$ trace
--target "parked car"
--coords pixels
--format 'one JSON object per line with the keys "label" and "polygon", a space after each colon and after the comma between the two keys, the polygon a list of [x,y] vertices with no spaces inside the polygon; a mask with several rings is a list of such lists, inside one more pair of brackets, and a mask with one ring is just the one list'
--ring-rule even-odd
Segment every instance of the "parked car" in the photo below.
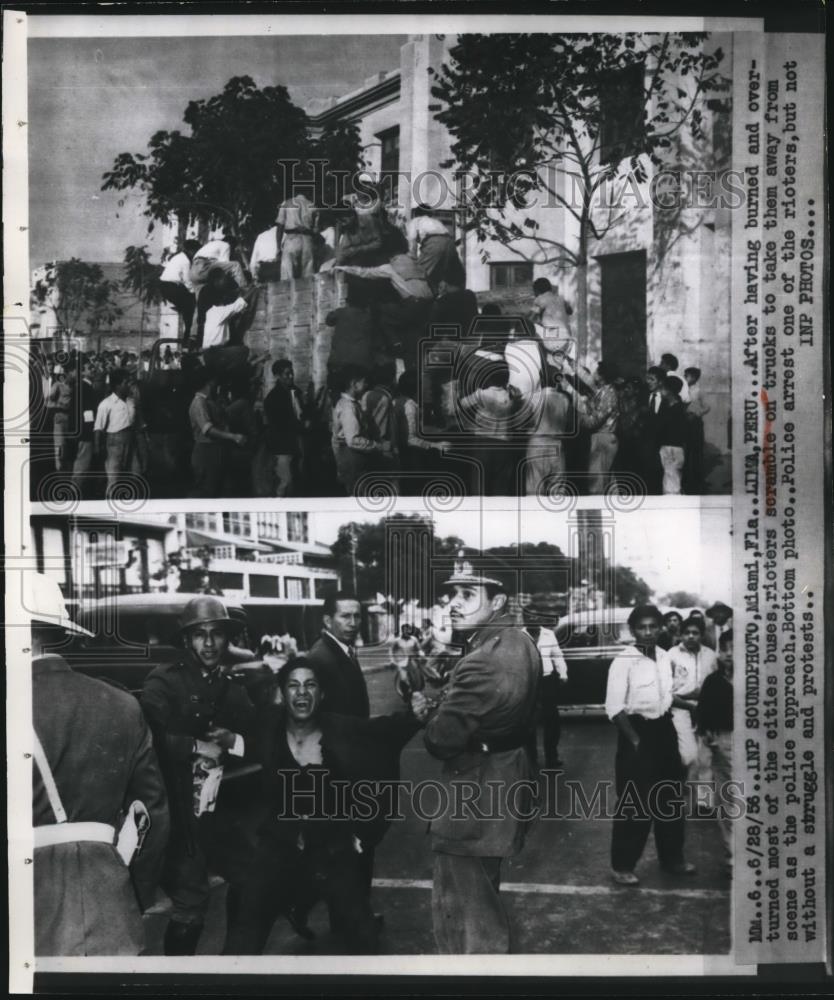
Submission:
{"label": "parked car", "polygon": [[568,682],[561,694],[561,704],[566,708],[601,709],[605,704],[608,670],[613,659],[634,641],[626,620],[633,609],[616,607],[590,611],[575,612],[562,617],[556,630],[556,638],[564,654],[568,669]]}

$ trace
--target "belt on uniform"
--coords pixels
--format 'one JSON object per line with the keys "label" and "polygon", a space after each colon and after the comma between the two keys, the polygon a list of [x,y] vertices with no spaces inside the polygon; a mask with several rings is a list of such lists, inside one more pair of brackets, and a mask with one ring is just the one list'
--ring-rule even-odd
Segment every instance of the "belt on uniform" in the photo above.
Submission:
{"label": "belt on uniform", "polygon": [[488,754],[508,751],[520,748],[526,745],[526,738],[517,732],[505,735],[489,737],[473,736],[469,745],[470,750],[482,752]]}
{"label": "belt on uniform", "polygon": [[39,826],[34,828],[34,844],[36,848],[76,842],[99,842],[114,845],[116,841],[116,833],[114,827],[108,824],[96,822],[77,822],[73,823],[62,823]]}
{"label": "belt on uniform", "polygon": [[304,228],[299,228],[295,229],[285,229],[284,232],[285,234],[294,235],[313,235],[312,230]]}

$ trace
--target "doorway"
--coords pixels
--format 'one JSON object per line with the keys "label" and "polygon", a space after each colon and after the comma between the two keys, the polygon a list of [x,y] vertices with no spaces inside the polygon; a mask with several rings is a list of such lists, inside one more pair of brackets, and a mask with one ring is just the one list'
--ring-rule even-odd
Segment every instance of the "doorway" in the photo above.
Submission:
{"label": "doorway", "polygon": [[646,315],[646,254],[644,250],[601,256],[597,258],[601,271],[602,358],[616,366],[619,376],[644,375],[647,367]]}

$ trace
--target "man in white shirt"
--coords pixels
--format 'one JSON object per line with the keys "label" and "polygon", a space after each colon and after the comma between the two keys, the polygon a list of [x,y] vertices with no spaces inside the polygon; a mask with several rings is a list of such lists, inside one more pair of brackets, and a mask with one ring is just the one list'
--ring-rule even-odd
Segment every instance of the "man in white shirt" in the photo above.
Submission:
{"label": "man in white shirt", "polygon": [[678,875],[694,875],[695,866],[685,861],[683,856],[684,828],[683,800],[677,791],[684,776],[671,714],[673,677],[668,655],[656,644],[662,627],[662,615],[654,605],[636,606],[629,616],[628,623],[635,640],[635,646],[615,657],[609,669],[605,710],[619,731],[615,770],[618,800],[614,818],[611,852],[612,876],[617,884],[629,886],[639,884],[634,870],[653,826],[659,862],[664,871]]}
{"label": "man in white shirt", "polygon": [[317,213],[313,205],[305,195],[299,192],[282,203],[278,210],[276,222],[281,238],[281,280],[292,280],[297,277],[311,277],[314,273],[313,237],[317,230]]}
{"label": "man in white shirt", "polygon": [[129,372],[123,369],[114,369],[110,374],[109,380],[111,392],[98,406],[93,429],[96,453],[99,457],[104,456],[104,464],[107,477],[107,488],[108,492],[114,487],[120,474],[129,470],[131,466],[134,436],[135,405],[130,396],[130,385]]}
{"label": "man in white shirt", "polygon": [[[561,731],[559,708],[559,691],[568,681],[567,665],[554,631],[544,626],[544,622],[555,625],[557,621],[556,610],[548,601],[545,595],[535,595],[530,603],[523,608],[524,629],[536,643],[542,660],[542,678],[539,690],[539,714],[543,729],[543,744],[545,767],[549,769],[561,767],[563,763],[558,754],[558,747]],[[537,741],[537,728],[533,728],[528,746],[533,767],[538,768]]]}
{"label": "man in white shirt", "polygon": [[183,338],[188,340],[196,306],[196,296],[190,276],[192,259],[199,248],[199,241],[189,239],[184,242],[182,250],[172,256],[165,264],[159,280],[160,291],[164,299],[173,305],[183,322]]}
{"label": "man in white shirt", "polygon": [[360,399],[367,387],[367,375],[355,366],[346,366],[342,378],[343,390],[333,409],[331,444],[336,462],[337,476],[348,495],[352,495],[357,482],[362,475],[374,467],[374,457],[389,456],[391,452],[391,441],[375,441],[370,435],[367,420],[361,408]]}
{"label": "man in white shirt", "polygon": [[192,260],[190,274],[190,278],[195,295],[199,296],[200,289],[207,283],[210,272],[214,269],[218,269],[231,276],[240,288],[244,287],[247,283],[241,264],[235,260],[230,260],[234,241],[230,236],[209,241],[197,251]]}
{"label": "man in white shirt", "polygon": [[248,306],[248,302],[244,297],[240,296],[230,303],[213,305],[208,308],[206,313],[202,345],[202,350],[205,351],[212,347],[224,346],[230,339],[230,323],[233,317],[244,313]]}
{"label": "man in white shirt", "polygon": [[453,236],[443,222],[430,214],[431,210],[421,205],[414,208],[406,230],[410,251],[418,260],[435,295],[442,295],[465,287],[465,273],[463,265],[458,255]]}
{"label": "man in white shirt", "polygon": [[253,279],[257,282],[265,280],[259,273],[261,265],[277,265],[280,257],[280,250],[278,242],[278,228],[277,224],[269,229],[260,233],[256,238],[250,260],[250,269]]}
{"label": "man in white shirt", "polygon": [[672,715],[678,738],[678,746],[683,766],[688,768],[698,757],[698,743],[693,724],[693,713],[696,709],[700,690],[706,677],[717,668],[716,652],[703,645],[704,623],[699,617],[690,617],[683,624],[681,630],[681,641],[670,649],[668,653],[673,677],[673,704]]}

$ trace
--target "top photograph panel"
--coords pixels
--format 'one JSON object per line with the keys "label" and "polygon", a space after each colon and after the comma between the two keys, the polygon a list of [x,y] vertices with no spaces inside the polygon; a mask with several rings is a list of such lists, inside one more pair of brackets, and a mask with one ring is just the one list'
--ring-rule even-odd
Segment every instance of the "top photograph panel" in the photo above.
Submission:
{"label": "top photograph panel", "polygon": [[32,499],[181,498],[348,496],[379,492],[506,496],[632,494],[726,494],[731,491],[730,272],[732,217],[743,196],[731,170],[733,35],[704,33],[545,34],[138,38],[35,38],[29,42],[30,386]]}

